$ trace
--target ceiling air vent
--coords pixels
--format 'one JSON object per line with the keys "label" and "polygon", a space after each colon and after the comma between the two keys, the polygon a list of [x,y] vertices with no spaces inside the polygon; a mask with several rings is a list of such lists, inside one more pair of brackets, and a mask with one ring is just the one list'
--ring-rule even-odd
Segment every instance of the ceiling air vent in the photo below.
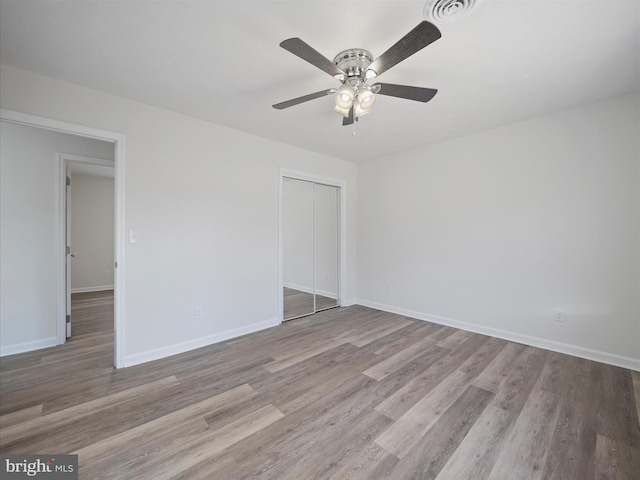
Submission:
{"label": "ceiling air vent", "polygon": [[424,15],[427,20],[437,24],[445,24],[453,22],[467,16],[474,11],[481,0],[428,0],[424,8]]}

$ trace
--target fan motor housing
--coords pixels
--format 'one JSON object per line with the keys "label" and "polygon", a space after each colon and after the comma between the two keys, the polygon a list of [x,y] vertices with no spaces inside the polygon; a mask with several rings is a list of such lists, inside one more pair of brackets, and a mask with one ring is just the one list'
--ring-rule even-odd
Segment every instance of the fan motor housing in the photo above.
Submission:
{"label": "fan motor housing", "polygon": [[334,58],[333,63],[345,73],[349,77],[363,77],[368,67],[373,62],[373,57],[371,53],[364,49],[355,48],[342,51]]}

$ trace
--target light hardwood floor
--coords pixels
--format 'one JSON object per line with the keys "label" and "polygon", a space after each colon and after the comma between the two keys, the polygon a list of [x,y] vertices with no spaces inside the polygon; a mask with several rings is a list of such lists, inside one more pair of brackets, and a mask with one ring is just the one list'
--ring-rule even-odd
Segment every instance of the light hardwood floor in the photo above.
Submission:
{"label": "light hardwood floor", "polygon": [[640,471],[640,373],[357,306],[331,310],[250,335],[158,361],[121,370],[112,369],[112,298],[109,292],[76,295],[73,302],[74,337],[64,346],[0,359],[0,445],[2,453],[78,453],[81,479],[201,479],[462,479],[638,479]]}

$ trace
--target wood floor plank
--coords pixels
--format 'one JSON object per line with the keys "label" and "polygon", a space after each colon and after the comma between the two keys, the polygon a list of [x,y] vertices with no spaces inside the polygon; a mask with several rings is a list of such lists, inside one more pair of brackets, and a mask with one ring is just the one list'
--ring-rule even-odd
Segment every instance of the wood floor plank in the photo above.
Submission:
{"label": "wood floor plank", "polygon": [[545,358],[543,353],[538,349],[531,347],[527,347],[510,366],[510,370],[502,377],[503,379],[495,390],[496,394],[492,402],[495,405],[506,410],[517,412],[521,411],[531,391],[538,380],[545,363]]}
{"label": "wood floor plank", "polygon": [[458,369],[472,377],[477,376],[495,357],[504,347],[507,342],[499,339],[493,339],[480,335],[476,335],[471,337],[458,348],[452,352],[443,349],[439,353],[436,349],[432,349],[438,360],[428,369],[409,381],[378,405],[376,409],[390,418],[397,420],[419,400],[426,394],[434,388],[446,377]]}
{"label": "wood floor plank", "polygon": [[435,347],[427,352],[431,357],[431,361],[426,364],[430,366],[414,377],[406,382],[377,405],[375,409],[390,418],[396,420],[400,417],[425,395],[434,388],[456,369],[458,365],[452,357],[448,355],[449,351],[441,347]]}
{"label": "wood floor plank", "polygon": [[[458,447],[449,458],[440,471],[436,478],[440,480],[457,479],[465,479],[484,480],[488,477],[503,446],[512,425],[512,413],[494,405],[489,404],[471,428]],[[527,476],[523,477],[513,476],[509,473],[506,478],[530,478]]]}
{"label": "wood floor plank", "polygon": [[375,443],[370,443],[368,447],[362,450],[352,457],[332,474],[329,480],[365,480],[386,478],[385,472],[389,472],[398,462],[397,458]]}
{"label": "wood floor plank", "polygon": [[406,456],[401,459],[392,471],[394,478],[419,478],[423,480],[435,479],[486,407],[494,393],[470,385],[451,405],[447,410],[420,440],[416,442]]}
{"label": "wood floor plank", "polygon": [[197,434],[191,438],[184,439],[180,451],[173,455],[170,462],[165,469],[154,473],[154,480],[169,479],[207,459],[214,456],[228,447],[281,419],[284,415],[272,405],[268,405],[241,418],[221,428],[201,434]]}
{"label": "wood floor plank", "polygon": [[347,341],[358,347],[362,347],[372,342],[392,333],[405,327],[413,323],[409,320],[400,318],[398,319],[390,319],[391,321],[386,325],[366,331],[361,331],[361,332],[349,335],[348,340]]}
{"label": "wood floor plank", "polygon": [[440,328],[438,325],[428,322],[419,322],[417,321],[368,345],[366,348],[371,349],[378,355],[385,358],[394,354],[400,351],[406,347],[428,336],[433,332]]}
{"label": "wood floor plank", "polygon": [[[238,355],[250,355],[256,351],[260,351],[264,345],[270,345],[269,354],[274,360],[285,355],[290,355],[297,351],[301,344],[317,342],[323,339],[331,339],[330,333],[325,325],[326,320],[311,323],[307,320],[301,319],[286,322],[277,327],[277,333],[270,329],[263,330],[259,332],[241,337],[237,340],[232,340],[224,343],[226,349]],[[325,312],[316,315],[327,315]],[[349,328],[346,324],[344,328]]]}
{"label": "wood floor plank", "polygon": [[[280,349],[272,354],[274,360],[279,361],[283,360],[313,351],[337,340],[329,331],[321,330],[317,328],[313,330],[309,328],[304,331],[299,331],[298,335],[293,335],[283,342],[278,342]],[[346,332],[351,333],[356,329],[351,329]]]}
{"label": "wood floor plank", "polygon": [[[42,369],[42,363],[37,365],[33,365],[20,369],[20,376],[16,375],[16,371],[6,371],[0,374],[0,384],[6,394],[16,390],[23,391],[28,388],[37,388],[47,383],[55,382],[59,385],[69,381],[69,374],[61,369],[55,369],[55,362],[48,362],[49,369]],[[102,364],[95,366],[91,359],[87,362],[87,358],[81,359],[83,363],[91,363],[91,370],[93,370],[98,374],[110,372],[114,369],[109,365],[108,359],[104,359],[106,350],[105,348],[103,351],[96,355],[95,359],[102,360]],[[74,357],[77,361],[77,356],[74,350],[71,349],[67,350],[69,357]],[[71,362],[71,358],[68,360],[60,360],[59,365],[69,365]],[[80,351],[85,349],[81,346]]]}
{"label": "wood floor plank", "polygon": [[43,404],[39,404],[31,407],[16,411],[12,413],[0,416],[0,430],[5,429],[13,425],[25,422],[41,416],[43,407]]}
{"label": "wood floor plank", "polygon": [[[265,398],[271,399],[280,406],[293,400],[316,386],[322,386],[329,376],[336,376],[341,377],[345,375],[351,376],[355,371],[360,372],[377,360],[377,356],[371,353],[363,355],[356,346],[345,343],[332,350],[324,352],[304,361],[291,366],[284,370],[270,375],[265,375],[249,383],[255,389]],[[331,384],[334,380],[328,380]]]}
{"label": "wood floor plank", "polygon": [[356,376],[373,361],[366,357],[355,357],[353,361],[348,363],[339,363],[318,373],[317,375],[310,376],[304,381],[298,383],[303,388],[296,388],[288,395],[279,394],[277,399],[273,400],[274,405],[284,413],[287,414],[305,407],[313,402],[322,400],[328,394]]}
{"label": "wood floor plank", "polygon": [[637,420],[639,427],[640,425],[640,371],[631,371],[633,382],[635,400],[636,404]]}
{"label": "wood floor plank", "polygon": [[[339,464],[343,459],[343,452],[351,449],[346,446],[360,443],[364,435],[358,432],[361,423],[357,416],[369,410],[391,391],[397,388],[398,381],[403,382],[403,375],[411,374],[411,364],[392,375],[379,382],[363,375],[356,375],[350,382],[346,382],[323,398],[311,404],[305,409],[286,416],[278,425],[263,431],[234,448],[232,452],[238,461],[254,471],[263,471],[276,454],[280,459],[278,465],[272,468],[280,469],[290,464],[295,464],[299,455],[312,455],[320,451],[329,462]],[[342,441],[333,452],[326,446],[331,443],[326,441],[320,445],[313,443],[319,439],[340,437]],[[372,417],[380,428],[388,426],[389,421],[385,416],[377,415]],[[301,438],[305,448],[300,447]],[[278,470],[277,478],[283,473]],[[340,408],[333,407],[340,404]]]}
{"label": "wood floor plank", "polygon": [[122,445],[135,445],[140,442],[144,442],[146,438],[151,438],[162,435],[166,431],[198,418],[204,420],[205,416],[211,415],[231,404],[253,397],[258,393],[250,386],[245,384],[209,398],[185,408],[176,411],[113,436],[80,449],[74,453],[81,456],[86,463],[93,464],[99,459],[109,459],[119,453]]}
{"label": "wood floor plank", "polygon": [[278,372],[293,365],[297,364],[322,353],[332,350],[346,342],[342,338],[338,338],[326,342],[322,342],[318,345],[316,345],[297,353],[275,361],[265,365],[265,368],[272,373]]}
{"label": "wood floor plank", "polygon": [[481,480],[636,478],[640,453],[640,373],[360,306],[336,308],[249,335],[125,369],[113,369],[113,291],[72,296],[72,338],[62,346],[0,358],[0,441],[2,453],[79,453],[80,478],[95,480],[149,479],[310,480],[319,479],[402,480],[406,479]]}
{"label": "wood floor plank", "polygon": [[546,357],[546,362],[542,373],[541,374],[541,382],[538,388],[548,391],[561,394],[566,388],[568,380],[568,376],[571,372],[574,365],[570,362],[572,357],[554,352],[547,352]]}
{"label": "wood floor plank", "polygon": [[343,432],[347,439],[342,445],[337,445],[327,439],[335,437],[335,432],[328,428],[318,430],[315,437],[304,445],[296,444],[295,449],[297,454],[294,462],[282,462],[268,469],[271,476],[282,480],[317,479],[324,479],[329,478],[353,455],[370,445],[372,438],[388,425],[389,419],[369,409],[363,409],[359,414],[350,416],[341,421],[336,430]]}
{"label": "wood floor plank", "polygon": [[436,340],[441,341],[454,334],[458,331],[458,330],[452,327],[446,326],[441,326],[438,330],[428,335],[432,338]]}
{"label": "wood floor plank", "polygon": [[[183,422],[170,421],[165,424],[157,435],[152,432],[144,435],[141,441],[125,443],[130,446],[125,450],[121,448],[118,452],[113,454],[108,450],[100,454],[100,444],[95,447],[96,455],[92,458],[88,458],[80,452],[81,464],[85,465],[86,475],[80,478],[107,478],[111,479],[132,478],[145,478],[153,475],[153,470],[159,467],[175,454],[183,449],[185,441],[206,435],[266,406],[258,395],[253,395],[243,401],[236,391],[237,400],[222,404],[216,399],[217,407],[194,418],[189,415],[187,420]],[[148,429],[153,430],[164,422],[163,418],[158,416],[160,424],[154,420],[141,425],[144,431]],[[215,455],[210,461],[217,466],[217,457],[225,454],[221,453]],[[193,466],[194,470],[200,471],[199,467]],[[110,445],[116,446],[115,442]]]}
{"label": "wood floor plank", "polygon": [[452,350],[460,346],[471,337],[477,335],[472,332],[458,330],[451,335],[437,342],[439,346]]}
{"label": "wood floor plank", "polygon": [[[635,421],[638,416],[636,409],[635,397],[633,391],[633,380],[629,370],[599,363],[594,363],[591,368],[592,382],[600,386],[599,393],[599,404],[597,408],[597,429],[598,433],[608,438],[636,448],[640,448],[640,427]],[[611,405],[616,405],[615,409],[608,408]]]}
{"label": "wood floor plank", "polygon": [[519,416],[515,425],[505,442],[505,446],[502,450],[490,473],[489,478],[493,480],[499,480],[510,477],[515,478],[527,478],[533,480],[539,479],[544,480],[543,471],[552,437],[559,413],[559,397],[556,393],[537,388],[532,393]]}
{"label": "wood floor plank", "polygon": [[493,360],[478,376],[473,382],[475,386],[489,391],[496,392],[503,381],[510,371],[513,364],[526,348],[523,344],[508,343]]}
{"label": "wood floor plank", "polygon": [[[281,478],[290,474],[298,469],[301,461],[308,470],[311,464],[320,469],[318,462],[338,463],[345,453],[388,426],[389,419],[371,410],[369,404],[375,400],[376,391],[380,384],[365,376],[359,375],[355,381],[344,384],[304,410],[299,410],[285,416],[282,420],[231,448],[230,452],[243,467],[243,471],[259,471],[269,478]],[[329,440],[338,437],[343,441],[337,444]],[[334,408],[335,401],[339,401],[343,408]],[[278,463],[273,462],[274,455],[278,457]]]}
{"label": "wood floor plank", "polygon": [[601,435],[597,435],[596,456],[595,479],[600,480],[623,480],[636,478],[640,477],[640,449],[613,440]]}
{"label": "wood floor plank", "polygon": [[236,474],[239,470],[239,466],[235,460],[231,455],[226,454],[224,455],[216,456],[215,461],[212,461],[211,458],[207,458],[172,477],[171,480],[199,480],[226,479],[243,480]]}
{"label": "wood floor plank", "polygon": [[392,373],[396,371],[418,356],[422,354],[435,344],[435,340],[428,337],[422,339],[404,348],[404,349],[388,358],[383,360],[377,364],[363,372],[366,375],[377,380],[381,380]]}
{"label": "wood floor plank", "polygon": [[76,421],[82,417],[93,415],[97,412],[108,408],[112,408],[122,403],[131,401],[149,394],[177,385],[179,381],[173,376],[110,395],[60,411],[48,415],[37,417],[4,429],[0,438],[0,447],[4,449],[14,442],[32,434],[36,431],[45,429],[52,430],[61,428],[64,424]]}
{"label": "wood floor plank", "polygon": [[140,478],[167,479],[178,476],[201,463],[209,461],[213,466],[223,454],[224,449],[277,421],[282,418],[282,414],[271,405],[267,405],[217,429],[203,428],[201,419],[196,419],[183,425],[195,426],[179,435],[171,436],[168,442],[164,442],[132,461],[110,466],[102,462],[105,467],[103,473],[98,476],[99,480],[130,478]]}
{"label": "wood floor plank", "polygon": [[209,381],[215,381],[218,379],[227,378],[254,369],[258,369],[264,371],[267,364],[273,360],[267,355],[258,355],[244,356],[240,358],[236,358],[232,361],[228,361],[234,355],[226,356],[219,354],[215,360],[210,361],[208,365],[185,371],[176,372],[175,375],[180,382],[200,381],[205,378]]}
{"label": "wood floor plank", "polygon": [[[95,480],[115,480],[139,478],[153,478],[155,471],[161,468],[160,461],[153,458],[157,451],[167,454],[178,449],[183,439],[205,434],[209,428],[207,423],[201,418],[197,418],[166,428],[160,435],[156,435],[145,438],[144,442],[121,444],[117,454],[108,453],[104,456],[94,454],[93,459],[84,456],[79,450],[79,478]],[[150,463],[152,458],[154,463]]]}
{"label": "wood floor plank", "polygon": [[457,370],[454,374],[450,375],[397,420],[392,426],[376,439],[376,443],[399,458],[403,458],[411,449],[414,444],[431,428],[463,392],[467,389],[471,379],[468,375]]}
{"label": "wood floor plank", "polygon": [[[505,441],[538,379],[540,373],[544,364],[544,355],[538,349],[527,348],[512,365],[510,370],[497,387],[497,392],[491,400],[488,406],[440,474],[443,479],[449,475],[453,478],[465,478],[484,479],[488,477],[501,450],[506,447]],[[468,460],[461,466],[460,461],[464,455],[471,455]]]}
{"label": "wood floor plank", "polygon": [[591,381],[590,370],[595,363],[584,360],[578,360],[575,364],[574,372],[570,379],[559,406],[560,410],[554,433],[549,444],[549,449],[542,477],[546,480],[564,479],[589,480],[594,478],[595,466],[595,455],[597,432],[598,385],[594,385]]}
{"label": "wood floor plank", "polygon": [[[52,375],[34,383],[20,385],[12,382],[7,386],[8,382],[0,381],[0,385],[2,389],[2,401],[0,405],[0,414],[4,415],[43,403],[43,414],[63,408],[49,408],[50,403],[56,401],[70,390],[84,390],[84,383],[98,378],[97,382],[102,382],[105,376],[113,374],[113,367],[99,368],[86,367],[76,375],[72,376],[63,374],[57,375],[57,370],[62,369],[71,365],[63,363],[52,367]],[[19,377],[23,375],[22,369],[17,369],[14,374]],[[162,372],[158,377],[167,377],[166,372]],[[79,403],[76,397],[75,404]]]}
{"label": "wood floor plank", "polygon": [[[471,376],[476,377],[486,368],[505,347],[508,342],[501,339],[481,336],[477,334],[477,337],[473,337],[466,342],[453,352],[457,358],[461,358],[465,361],[460,365],[459,370]],[[467,351],[464,350],[469,347],[471,348]]]}

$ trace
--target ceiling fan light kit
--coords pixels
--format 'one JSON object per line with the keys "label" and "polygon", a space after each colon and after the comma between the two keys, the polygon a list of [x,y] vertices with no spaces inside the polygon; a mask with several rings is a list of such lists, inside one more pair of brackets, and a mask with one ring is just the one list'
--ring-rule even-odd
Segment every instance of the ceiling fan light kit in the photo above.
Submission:
{"label": "ceiling fan light kit", "polygon": [[348,119],[350,110],[353,106],[355,118],[357,118],[369,112],[376,99],[371,87],[366,82],[367,78],[366,76],[367,68],[373,60],[371,53],[363,49],[351,49],[342,52],[335,57],[333,63],[346,74],[341,80],[343,84],[336,94],[335,101],[336,105],[334,111]]}
{"label": "ceiling fan light kit", "polygon": [[415,101],[426,102],[432,99],[437,90],[428,88],[381,83],[370,85],[368,82],[441,37],[439,29],[431,22],[423,21],[375,60],[372,54],[367,50],[356,48],[345,50],[339,53],[332,62],[299,38],[290,38],[281,42],[280,46],[332,76],[340,82],[339,88],[320,91],[273,105],[277,109],[283,109],[330,94],[335,94],[335,111],[343,117],[343,125],[351,125],[361,116],[369,113],[376,101],[376,94],[391,96]]}

